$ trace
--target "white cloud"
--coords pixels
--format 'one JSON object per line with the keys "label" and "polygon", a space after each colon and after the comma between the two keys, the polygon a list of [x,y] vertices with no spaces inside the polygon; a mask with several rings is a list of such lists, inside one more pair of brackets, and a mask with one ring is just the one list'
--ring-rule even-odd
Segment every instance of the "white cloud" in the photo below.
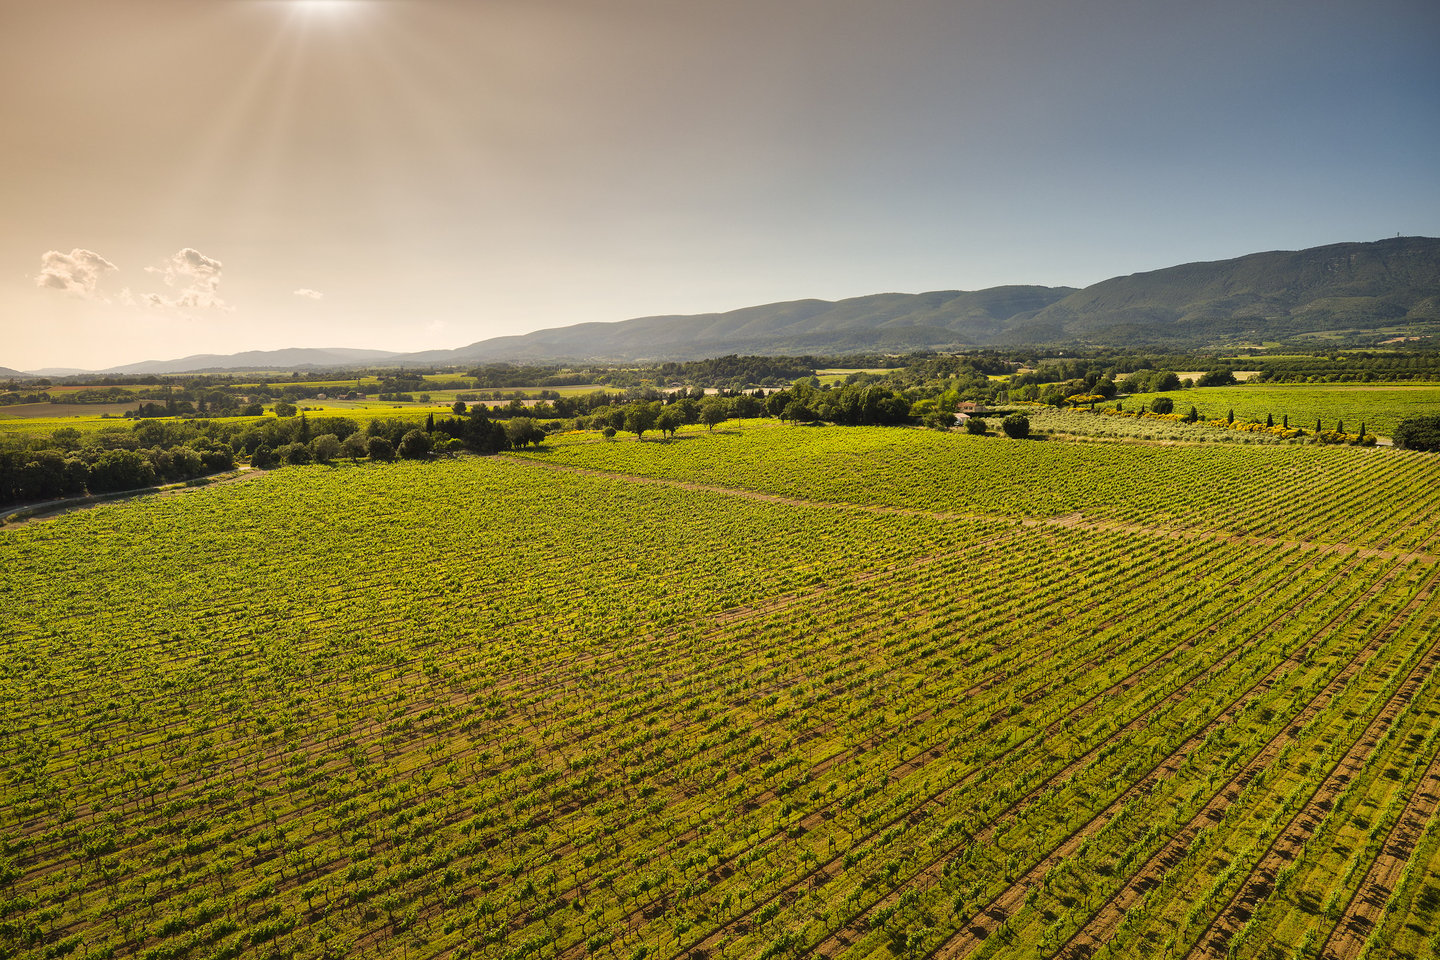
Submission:
{"label": "white cloud", "polygon": [[83,298],[107,302],[104,297],[97,293],[97,286],[102,274],[119,269],[115,265],[93,251],[77,248],[67,254],[52,250],[42,255],[42,270],[35,278],[38,287],[64,291]]}
{"label": "white cloud", "polygon": [[177,297],[168,298],[148,293],[143,299],[152,305],[177,308],[231,310],[231,306],[218,297],[216,290],[220,281],[223,264],[219,261],[205,256],[195,249],[186,247],[169,259],[163,267],[146,267],[147,272],[163,275],[166,285],[179,289]]}
{"label": "white cloud", "polygon": [[293,291],[294,295],[311,300],[318,300],[322,299],[324,295],[319,291],[307,288],[301,288]]}

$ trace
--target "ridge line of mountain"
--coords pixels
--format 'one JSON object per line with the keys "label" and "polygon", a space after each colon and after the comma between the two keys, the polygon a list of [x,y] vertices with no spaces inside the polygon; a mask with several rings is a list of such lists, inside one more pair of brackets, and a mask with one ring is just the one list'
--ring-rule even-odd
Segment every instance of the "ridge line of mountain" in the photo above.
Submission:
{"label": "ridge line of mountain", "polygon": [[1109,278],[1083,288],[1009,284],[975,291],[945,290],[914,294],[884,293],[836,300],[800,299],[703,314],[647,316],[612,322],[590,322],[486,339],[451,350],[399,352],[335,348],[292,348],[141,362],[94,371],[54,368],[23,373],[0,367],[0,376],[64,375],[73,373],[142,374],[413,365],[466,366],[497,362],[636,362],[698,359],[728,354],[817,355],[954,349],[1040,347],[1190,349],[1233,347],[1272,342],[1363,345],[1395,336],[1440,337],[1440,238],[1400,237],[1373,242],[1338,243],[1295,251],[1267,251],[1220,261],[1203,261]]}

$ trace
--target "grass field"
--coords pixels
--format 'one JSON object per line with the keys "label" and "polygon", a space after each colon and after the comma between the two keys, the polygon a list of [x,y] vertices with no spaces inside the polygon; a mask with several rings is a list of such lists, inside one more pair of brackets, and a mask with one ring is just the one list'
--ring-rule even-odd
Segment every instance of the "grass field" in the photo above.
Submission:
{"label": "grass field", "polygon": [[108,414],[110,418],[121,417],[126,411],[135,409],[137,403],[93,404],[73,404],[45,402],[43,403],[11,404],[0,406],[0,420],[39,420],[50,421],[74,418],[86,420],[101,419]]}
{"label": "grass field", "polygon": [[1317,956],[1413,957],[1440,945],[1440,765],[1439,457],[1335,448],[1024,443],[909,430],[770,427],[644,443],[567,438],[529,455],[341,468],[287,468],[250,481],[118,504],[0,533],[5,618],[0,661],[0,951],[8,955],[522,957],[1272,957],[1279,944]]}
{"label": "grass field", "polygon": [[[131,430],[139,419],[110,416],[82,412],[72,416],[0,418],[0,434],[30,434],[44,436],[63,428],[72,428],[85,433],[108,429]],[[362,425],[374,419],[410,419],[422,425],[427,415],[449,415],[449,405],[387,404],[356,405],[349,407],[319,403],[305,403],[301,408],[311,417],[336,416],[347,417]],[[180,419],[227,424],[248,424],[265,418],[246,417],[180,418]],[[162,420],[170,420],[178,418],[158,418]]]}
{"label": "grass field", "polygon": [[1399,422],[1407,417],[1440,415],[1440,384],[1401,384],[1249,384],[1242,386],[1197,388],[1160,394],[1137,394],[1125,401],[1127,406],[1137,407],[1161,395],[1172,397],[1177,412],[1187,411],[1192,404],[1205,419],[1224,418],[1232,408],[1237,419],[1252,420],[1273,416],[1277,425],[1288,413],[1291,425],[1311,429],[1319,417],[1327,429],[1333,429],[1336,422],[1344,420],[1348,432],[1357,432],[1362,421],[1368,432],[1390,437]]}

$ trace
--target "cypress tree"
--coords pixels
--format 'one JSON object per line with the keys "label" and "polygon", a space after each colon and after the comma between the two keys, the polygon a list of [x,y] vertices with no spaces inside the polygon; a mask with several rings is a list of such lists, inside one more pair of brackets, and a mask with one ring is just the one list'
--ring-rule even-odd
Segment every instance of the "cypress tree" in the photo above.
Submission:
{"label": "cypress tree", "polygon": [[1273,428],[1274,424],[1273,419],[1273,415],[1267,413],[1267,422],[1266,424],[1267,428]]}
{"label": "cypress tree", "polygon": [[1359,432],[1359,436],[1363,439],[1365,435],[1365,423],[1362,421]]}
{"label": "cypress tree", "polygon": [[1321,419],[1317,417],[1315,431],[1318,435],[1322,430]]}
{"label": "cypress tree", "polygon": [[1227,416],[1227,424],[1233,424],[1234,420],[1234,413],[1233,408],[1228,411]]}
{"label": "cypress tree", "polygon": [[1282,420],[1283,426],[1288,430],[1288,413],[1287,415],[1283,415]]}
{"label": "cypress tree", "polygon": [[1345,432],[1343,420],[1337,422],[1336,432],[1343,434]]}

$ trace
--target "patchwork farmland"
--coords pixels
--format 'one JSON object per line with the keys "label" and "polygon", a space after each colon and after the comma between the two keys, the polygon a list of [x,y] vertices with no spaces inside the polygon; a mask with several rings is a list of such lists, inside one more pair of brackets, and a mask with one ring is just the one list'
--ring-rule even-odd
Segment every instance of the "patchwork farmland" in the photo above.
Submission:
{"label": "patchwork farmland", "polygon": [[1433,675],[1440,660],[1440,459],[1424,454],[1354,448],[1033,443],[886,428],[733,428],[659,443],[556,436],[537,452],[436,462],[287,468],[245,482],[119,504],[0,532],[0,775],[0,951],[25,956],[522,958],[1419,956],[1440,948],[1440,694]]}

